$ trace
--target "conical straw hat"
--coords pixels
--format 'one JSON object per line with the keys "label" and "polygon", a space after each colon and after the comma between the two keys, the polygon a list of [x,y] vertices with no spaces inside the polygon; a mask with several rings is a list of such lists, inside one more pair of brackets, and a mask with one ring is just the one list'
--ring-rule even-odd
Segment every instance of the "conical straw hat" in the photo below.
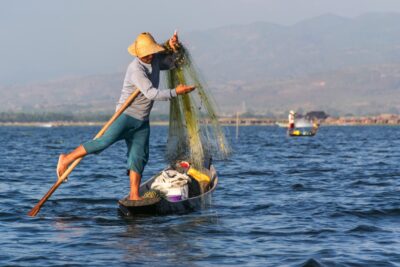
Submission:
{"label": "conical straw hat", "polygon": [[146,32],[139,34],[134,43],[131,44],[128,48],[128,52],[132,55],[140,58],[149,55],[157,53],[165,50],[163,47],[156,43],[156,42],[151,34],[147,32]]}

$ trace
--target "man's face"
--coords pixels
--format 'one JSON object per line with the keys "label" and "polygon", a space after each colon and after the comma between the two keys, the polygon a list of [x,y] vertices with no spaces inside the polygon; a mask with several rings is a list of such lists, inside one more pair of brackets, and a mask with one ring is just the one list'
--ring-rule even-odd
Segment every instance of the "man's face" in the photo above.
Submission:
{"label": "man's face", "polygon": [[152,62],[154,55],[155,54],[150,54],[152,55],[148,55],[144,57],[141,57],[140,59],[141,61],[147,64],[150,64]]}

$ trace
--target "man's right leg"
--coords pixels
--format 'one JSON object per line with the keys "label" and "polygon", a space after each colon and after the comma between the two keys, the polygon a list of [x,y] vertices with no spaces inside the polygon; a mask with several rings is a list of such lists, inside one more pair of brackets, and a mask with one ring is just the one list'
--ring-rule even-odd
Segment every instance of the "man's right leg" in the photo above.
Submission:
{"label": "man's right leg", "polygon": [[62,175],[67,169],[69,165],[77,159],[85,156],[87,153],[83,145],[78,146],[78,147],[68,154],[62,154],[59,156],[59,160],[57,166],[57,173],[59,179]]}
{"label": "man's right leg", "polygon": [[77,159],[85,156],[88,154],[99,153],[117,141],[121,140],[127,127],[127,115],[121,114],[120,116],[110,127],[104,134],[104,135],[96,139],[87,142],[79,146],[71,152],[67,154],[61,154],[57,166],[57,174],[59,179],[71,163]]}

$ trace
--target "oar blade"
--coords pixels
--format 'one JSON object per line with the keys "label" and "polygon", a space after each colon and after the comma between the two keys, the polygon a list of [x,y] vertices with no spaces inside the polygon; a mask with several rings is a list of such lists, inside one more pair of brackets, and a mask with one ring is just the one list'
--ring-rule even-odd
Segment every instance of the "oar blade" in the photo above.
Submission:
{"label": "oar blade", "polygon": [[30,210],[27,214],[27,215],[31,217],[35,217],[38,213],[40,211],[40,207],[35,206],[35,207]]}

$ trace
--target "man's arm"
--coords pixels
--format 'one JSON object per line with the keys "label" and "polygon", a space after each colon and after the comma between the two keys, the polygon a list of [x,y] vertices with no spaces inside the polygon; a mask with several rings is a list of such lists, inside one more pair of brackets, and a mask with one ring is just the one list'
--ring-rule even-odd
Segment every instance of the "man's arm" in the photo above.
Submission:
{"label": "man's arm", "polygon": [[132,79],[133,83],[137,86],[146,98],[157,101],[160,100],[168,100],[179,95],[188,93],[194,90],[195,86],[182,85],[182,84],[178,85],[175,89],[158,89],[153,86],[150,80],[146,77],[144,73],[139,71],[135,71],[132,75]]}
{"label": "man's arm", "polygon": [[160,58],[160,70],[167,70],[175,68],[176,66],[177,53],[178,53],[180,48],[177,31],[175,31],[172,37],[168,40],[162,45],[165,49],[165,51],[164,52],[159,54]]}
{"label": "man's arm", "polygon": [[131,80],[136,87],[140,89],[141,93],[147,98],[151,100],[161,101],[165,101],[177,96],[177,93],[175,89],[158,89],[154,87],[153,86],[151,82],[145,74],[145,73],[139,70],[136,70],[132,73]]}

